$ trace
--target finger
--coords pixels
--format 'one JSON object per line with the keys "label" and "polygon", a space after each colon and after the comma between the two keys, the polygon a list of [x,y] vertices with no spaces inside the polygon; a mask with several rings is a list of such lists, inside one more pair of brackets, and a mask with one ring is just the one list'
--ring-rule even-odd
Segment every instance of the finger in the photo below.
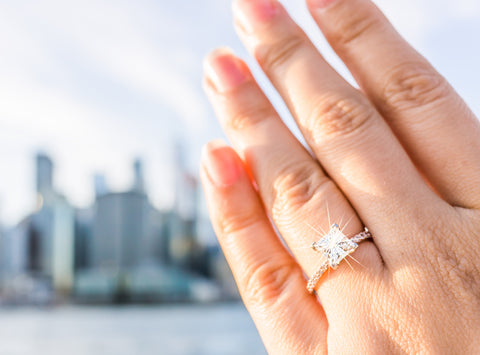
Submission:
{"label": "finger", "polygon": [[[392,234],[392,227],[403,228],[407,221],[418,220],[418,202],[434,207],[439,200],[429,189],[386,123],[363,95],[352,87],[335,72],[324,60],[312,44],[277,1],[269,0],[256,1],[248,0],[237,0],[235,11],[238,31],[246,45],[256,56],[260,64],[284,99],[312,149],[329,175],[341,189],[352,204],[360,218],[378,237],[375,241],[387,265],[391,262],[405,262],[405,239],[385,237]],[[265,10],[270,6],[270,12]]]}
{"label": "finger", "polygon": [[234,276],[243,299],[257,327],[269,353],[290,353],[295,354],[326,353],[327,320],[322,308],[314,298],[303,292],[305,281],[300,268],[283,246],[275,234],[258,197],[239,158],[232,149],[217,141],[207,145],[203,150],[201,176],[212,221],[218,238]]}
{"label": "finger", "polygon": [[437,191],[449,202],[456,205],[479,207],[480,186],[477,182],[480,175],[480,126],[477,119],[454,90],[438,72],[398,34],[378,8],[370,0],[308,0],[311,13],[334,49],[352,72],[362,88],[386,119],[418,167]]}
{"label": "finger", "polygon": [[[362,228],[362,224],[343,195],[282,122],[270,103],[254,80],[244,62],[237,58],[227,51],[214,51],[206,60],[206,90],[225,130],[235,147],[243,156],[257,185],[265,207],[271,216],[286,243],[307,275],[311,276],[319,267],[319,255],[311,249],[311,244],[320,239],[322,231],[328,231],[331,223],[336,222],[343,226],[347,235],[358,233]],[[377,251],[373,245],[361,245],[368,250],[356,256],[361,264],[376,270],[382,265]],[[347,279],[359,272],[367,272],[356,267],[353,271],[347,268],[341,275]],[[337,293],[327,286],[320,289],[319,295]],[[345,284],[353,284],[345,279]]]}

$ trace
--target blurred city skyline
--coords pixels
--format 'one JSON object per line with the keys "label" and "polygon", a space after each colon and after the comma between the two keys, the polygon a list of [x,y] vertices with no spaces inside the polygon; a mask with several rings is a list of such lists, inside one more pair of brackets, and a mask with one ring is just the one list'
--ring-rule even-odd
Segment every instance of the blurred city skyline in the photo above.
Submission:
{"label": "blurred city skyline", "polygon": [[186,170],[182,146],[176,145],[175,150],[175,164],[174,205],[171,209],[158,210],[151,204],[148,191],[145,187],[144,165],[141,159],[136,159],[131,167],[134,177],[132,184],[124,191],[111,191],[103,175],[99,174],[94,177],[94,203],[86,208],[74,207],[57,189],[54,182],[55,164],[49,156],[39,152],[35,159],[36,208],[12,228],[0,228],[0,305],[47,305],[67,302],[100,304],[178,302],[211,302],[237,299],[236,288],[225,259],[217,246],[207,242],[213,240],[213,230],[208,222],[199,217],[199,191],[198,180]]}
{"label": "blurred city skyline", "polygon": [[[155,208],[171,208],[174,200],[173,189],[175,174],[174,148],[179,143],[185,146],[186,165],[191,173],[197,173],[201,144],[223,134],[203,94],[201,87],[202,59],[208,51],[218,46],[228,45],[252,63],[236,36],[231,23],[230,1],[219,0],[179,1],[128,0],[96,2],[92,0],[63,2],[59,0],[33,1],[4,1],[0,7],[0,224],[14,225],[33,210],[35,190],[33,161],[38,150],[45,151],[56,163],[55,184],[74,206],[85,207],[91,205],[94,199],[93,175],[104,174],[113,191],[125,190],[133,181],[131,165],[138,156],[145,162],[145,183]],[[476,113],[480,114],[480,73],[476,67],[480,57],[480,49],[476,45],[480,31],[480,2],[473,0],[408,0],[401,2],[378,0],[377,4],[383,9],[402,34],[440,70],[468,102]],[[344,75],[351,80],[347,71],[328,47],[307,13],[304,1],[286,0],[283,2],[312,37],[328,60]],[[296,131],[286,109],[255,66],[255,73],[289,126]]]}

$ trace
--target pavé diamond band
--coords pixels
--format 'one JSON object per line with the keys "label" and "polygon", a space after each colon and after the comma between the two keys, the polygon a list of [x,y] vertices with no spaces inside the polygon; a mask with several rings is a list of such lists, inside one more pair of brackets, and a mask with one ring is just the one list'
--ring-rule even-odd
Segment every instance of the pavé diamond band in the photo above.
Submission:
{"label": "pav\u00e9 diamond band", "polygon": [[352,253],[358,248],[358,244],[363,241],[372,237],[371,233],[369,232],[367,228],[362,232],[349,239],[349,238],[345,236],[337,224],[333,224],[330,229],[329,232],[318,241],[312,244],[312,248],[316,251],[322,253],[326,260],[319,268],[309,280],[307,286],[308,293],[313,293],[316,285],[321,277],[329,268],[336,269],[342,260]]}

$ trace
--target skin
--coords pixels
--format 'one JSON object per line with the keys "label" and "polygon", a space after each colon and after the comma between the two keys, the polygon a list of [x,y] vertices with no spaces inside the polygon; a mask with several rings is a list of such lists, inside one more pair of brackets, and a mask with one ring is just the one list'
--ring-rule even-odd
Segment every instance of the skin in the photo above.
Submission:
{"label": "skin", "polygon": [[[332,69],[277,0],[236,0],[234,4],[235,25],[240,37],[280,94],[296,121],[313,155],[309,153],[286,127],[258,85],[244,62],[225,49],[216,50],[207,57],[205,65],[205,88],[233,148],[220,141],[211,142],[203,149],[201,175],[214,228],[230,265],[242,297],[270,354],[408,354],[412,353],[461,354],[479,353],[480,345],[480,263],[480,126],[474,115],[442,76],[400,37],[377,7],[370,0],[307,0],[311,14],[333,48],[355,77],[360,89],[354,88]],[[362,242],[357,250],[336,269],[328,272],[318,282],[315,296],[306,292],[306,281],[320,265],[322,256],[310,248],[334,222],[339,223],[346,235],[353,236],[367,226],[373,235],[373,240]]]}

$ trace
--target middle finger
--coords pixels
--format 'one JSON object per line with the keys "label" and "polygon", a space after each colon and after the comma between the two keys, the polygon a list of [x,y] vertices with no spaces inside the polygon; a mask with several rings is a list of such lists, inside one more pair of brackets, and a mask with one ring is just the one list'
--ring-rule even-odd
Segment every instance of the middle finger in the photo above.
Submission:
{"label": "middle finger", "polygon": [[[234,6],[237,29],[246,46],[255,56],[291,111],[308,143],[325,169],[345,194],[361,218],[376,236],[394,235],[392,228],[396,231],[419,219],[417,214],[430,212],[421,206],[440,207],[441,201],[427,186],[387,124],[369,102],[364,95],[350,85],[329,66],[303,32],[293,21],[277,0],[236,0]],[[405,243],[404,239],[383,237],[374,239],[386,263],[404,262]],[[413,234],[404,238],[414,238]]]}

